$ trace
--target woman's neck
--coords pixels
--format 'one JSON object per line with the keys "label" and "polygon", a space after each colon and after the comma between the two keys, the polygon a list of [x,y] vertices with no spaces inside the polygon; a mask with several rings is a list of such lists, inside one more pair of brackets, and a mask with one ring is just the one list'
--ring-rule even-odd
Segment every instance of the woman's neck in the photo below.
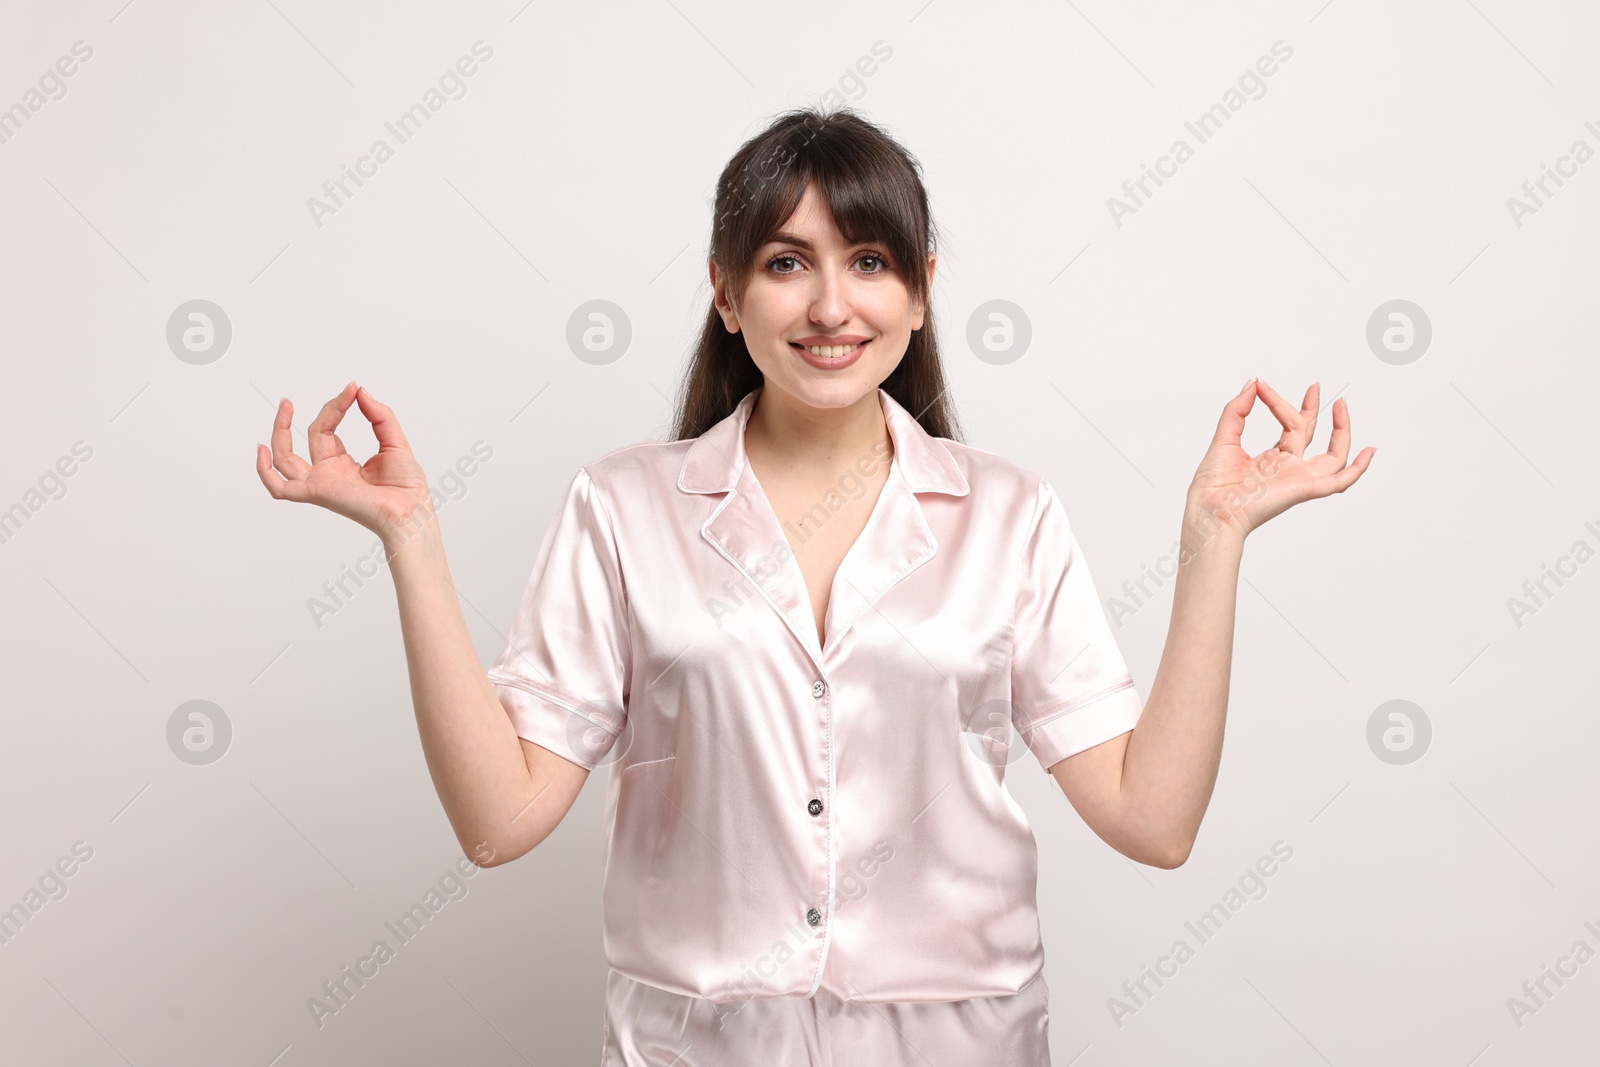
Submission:
{"label": "woman's neck", "polygon": [[768,387],[763,387],[748,421],[745,436],[746,453],[763,467],[821,478],[830,478],[842,467],[853,466],[858,458],[889,454],[892,446],[877,388],[846,408],[812,408]]}

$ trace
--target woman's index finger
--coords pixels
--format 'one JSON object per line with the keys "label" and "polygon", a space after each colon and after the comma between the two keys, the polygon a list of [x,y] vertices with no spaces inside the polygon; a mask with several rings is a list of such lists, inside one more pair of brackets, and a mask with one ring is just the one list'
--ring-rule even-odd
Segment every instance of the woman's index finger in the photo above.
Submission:
{"label": "woman's index finger", "polygon": [[354,393],[352,387],[356,384],[353,380],[342,389],[340,393],[325,403],[307,429],[308,436],[315,433],[332,433],[337,427],[354,398]]}

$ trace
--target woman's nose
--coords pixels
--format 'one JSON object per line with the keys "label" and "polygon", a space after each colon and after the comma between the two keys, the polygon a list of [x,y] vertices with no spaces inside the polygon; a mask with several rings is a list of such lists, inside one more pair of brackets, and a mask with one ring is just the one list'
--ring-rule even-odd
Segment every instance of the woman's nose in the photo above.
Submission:
{"label": "woman's nose", "polygon": [[849,307],[844,285],[840,279],[829,272],[819,272],[816,284],[818,289],[813,295],[810,312],[812,320],[822,324],[841,324],[849,319],[850,315]]}

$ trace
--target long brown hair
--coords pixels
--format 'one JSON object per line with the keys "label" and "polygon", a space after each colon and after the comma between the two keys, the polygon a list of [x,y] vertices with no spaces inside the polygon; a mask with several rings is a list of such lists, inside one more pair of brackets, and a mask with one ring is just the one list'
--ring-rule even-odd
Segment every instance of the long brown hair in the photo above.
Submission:
{"label": "long brown hair", "polygon": [[[742,296],[755,267],[754,255],[788,219],[813,181],[846,240],[882,242],[900,271],[914,302],[925,308],[924,326],[911,334],[904,358],[880,386],[914,417],[931,436],[962,441],[941,365],[926,269],[927,256],[936,250],[934,229],[918,162],[892,136],[846,107],[831,111],[802,107],[783,113],[739,148],[717,181],[709,255],[728,278],[728,291],[736,302]],[[729,333],[712,299],[680,387],[672,439],[695,438],[732,413],[742,397],[764,383],[741,334]]]}

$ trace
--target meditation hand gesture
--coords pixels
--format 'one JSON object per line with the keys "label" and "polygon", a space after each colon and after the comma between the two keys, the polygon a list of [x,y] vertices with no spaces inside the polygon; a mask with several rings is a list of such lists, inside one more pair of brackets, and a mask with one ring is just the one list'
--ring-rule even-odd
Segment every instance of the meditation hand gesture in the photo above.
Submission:
{"label": "meditation hand gesture", "polygon": [[[1312,385],[1298,411],[1261,379],[1251,379],[1225,407],[1212,442],[1195,475],[1187,496],[1190,513],[1202,511],[1241,537],[1296,504],[1346,490],[1367,470],[1376,448],[1367,447],[1347,466],[1351,422],[1344,399],[1336,400],[1332,408],[1333,426],[1327,451],[1307,458],[1303,455],[1315,431],[1321,384]],[[1277,444],[1253,459],[1241,446],[1241,433],[1258,394],[1285,429]]]}
{"label": "meditation hand gesture", "polygon": [[[372,398],[365,388],[352,381],[335,397],[326,403],[307,429],[311,462],[293,454],[291,432],[292,402],[281,400],[272,431],[270,454],[265,445],[257,445],[257,472],[273,498],[316,504],[347,517],[385,538],[428,514],[432,505],[427,481],[391,409]],[[371,424],[380,450],[363,464],[355,463],[334,431],[354,400]]]}

